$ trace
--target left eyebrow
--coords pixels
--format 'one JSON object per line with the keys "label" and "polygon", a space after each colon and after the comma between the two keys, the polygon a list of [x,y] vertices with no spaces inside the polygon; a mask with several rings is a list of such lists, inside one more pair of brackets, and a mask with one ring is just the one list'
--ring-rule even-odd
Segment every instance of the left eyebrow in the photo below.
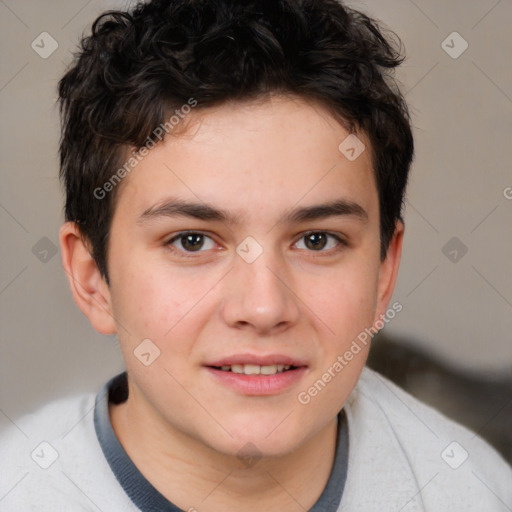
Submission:
{"label": "left eyebrow", "polygon": [[[146,209],[136,221],[140,224],[162,217],[170,217],[181,216],[206,221],[218,221],[232,225],[240,223],[240,217],[229,211],[218,209],[205,203],[198,203],[173,199]],[[291,224],[318,220],[335,216],[344,216],[353,217],[364,222],[368,221],[368,214],[362,206],[352,201],[341,199],[326,203],[302,207],[298,207],[288,211],[278,222]]]}
{"label": "left eyebrow", "polygon": [[354,217],[366,223],[368,220],[368,215],[365,209],[355,202],[346,200],[337,200],[323,204],[315,205],[304,207],[296,208],[288,212],[282,221],[289,223],[297,223],[318,220],[335,216],[345,216]]}

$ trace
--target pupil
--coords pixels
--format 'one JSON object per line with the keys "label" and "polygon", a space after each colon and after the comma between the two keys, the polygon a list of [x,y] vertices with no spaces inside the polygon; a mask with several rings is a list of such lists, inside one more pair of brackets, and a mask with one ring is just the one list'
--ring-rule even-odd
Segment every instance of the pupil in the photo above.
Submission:
{"label": "pupil", "polygon": [[189,234],[182,237],[182,244],[185,249],[191,251],[199,250],[202,246],[204,241],[203,235],[199,234]]}
{"label": "pupil", "polygon": [[320,233],[313,233],[306,236],[306,246],[310,249],[316,250],[321,249],[325,247],[327,240],[327,235]]}

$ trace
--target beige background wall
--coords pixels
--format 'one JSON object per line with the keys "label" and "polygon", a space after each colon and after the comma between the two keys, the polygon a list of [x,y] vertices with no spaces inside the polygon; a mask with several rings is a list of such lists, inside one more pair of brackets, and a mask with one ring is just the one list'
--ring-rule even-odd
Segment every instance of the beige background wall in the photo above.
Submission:
{"label": "beige background wall", "polygon": [[[407,201],[405,249],[395,299],[403,303],[403,310],[386,328],[387,333],[428,349],[453,364],[489,376],[511,374],[512,362],[512,151],[512,79],[510,55],[512,48],[512,3],[508,0],[461,0],[455,1],[370,0],[351,4],[380,19],[401,36],[409,57],[399,75],[413,112],[417,150]],[[72,301],[56,250],[63,200],[57,177],[58,115],[55,107],[56,85],[81,34],[101,11],[128,3],[96,0],[63,1],[7,0],[0,2],[1,44],[0,94],[1,180],[0,199],[1,261],[0,288],[0,411],[13,418],[54,397],[85,390],[96,390],[105,380],[124,368],[115,337],[104,337],[94,332]],[[41,33],[48,32],[59,46],[48,58],[42,58],[30,45],[35,40],[39,53],[50,52],[53,42]],[[455,56],[465,47],[456,30],[469,45],[465,52],[453,59],[442,46]]]}

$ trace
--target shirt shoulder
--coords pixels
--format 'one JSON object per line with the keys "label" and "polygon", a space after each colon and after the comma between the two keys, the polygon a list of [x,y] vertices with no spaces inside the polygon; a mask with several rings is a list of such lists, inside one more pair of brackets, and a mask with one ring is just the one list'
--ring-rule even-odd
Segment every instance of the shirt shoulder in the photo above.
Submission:
{"label": "shirt shoulder", "polygon": [[[34,412],[13,420],[7,420],[0,432],[0,501],[2,512],[28,511],[90,511],[119,509],[128,511],[137,510],[123,492],[104,457],[98,442],[94,427],[94,410],[96,397],[92,393],[56,400],[41,407]],[[107,399],[106,394],[98,400]]]}
{"label": "shirt shoulder", "polygon": [[[423,508],[417,509],[430,511],[463,509],[468,511],[493,510],[509,510],[512,503],[512,469],[492,447],[475,433],[444,416],[433,408],[419,401],[384,377],[366,367],[347,405],[349,412],[349,437],[354,433],[350,429],[350,419],[353,427],[364,431],[363,439],[372,436],[378,440],[369,464],[392,475],[391,468],[400,466],[402,475],[407,474],[411,482],[411,489],[417,488],[418,496],[409,496],[410,504],[402,510],[414,510],[413,502],[422,503]],[[405,506],[407,496],[401,500]]]}

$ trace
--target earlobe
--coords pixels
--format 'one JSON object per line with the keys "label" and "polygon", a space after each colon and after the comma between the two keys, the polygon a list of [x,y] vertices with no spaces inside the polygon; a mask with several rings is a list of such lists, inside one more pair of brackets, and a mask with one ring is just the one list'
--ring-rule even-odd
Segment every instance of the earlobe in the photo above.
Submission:
{"label": "earlobe", "polygon": [[110,290],[104,278],[101,274],[76,224],[72,222],[67,222],[60,228],[60,243],[62,255],[62,263],[70,284],[71,290],[75,301],[81,310],[87,317],[95,329],[102,334],[112,334],[117,331],[116,324],[112,314]]}
{"label": "earlobe", "polygon": [[386,258],[381,264],[379,274],[378,289],[377,304],[374,322],[378,319],[380,319],[380,315],[384,314],[394,291],[398,273],[401,257],[404,229],[404,225],[402,221],[397,221],[394,234],[391,240],[387,251]]}

